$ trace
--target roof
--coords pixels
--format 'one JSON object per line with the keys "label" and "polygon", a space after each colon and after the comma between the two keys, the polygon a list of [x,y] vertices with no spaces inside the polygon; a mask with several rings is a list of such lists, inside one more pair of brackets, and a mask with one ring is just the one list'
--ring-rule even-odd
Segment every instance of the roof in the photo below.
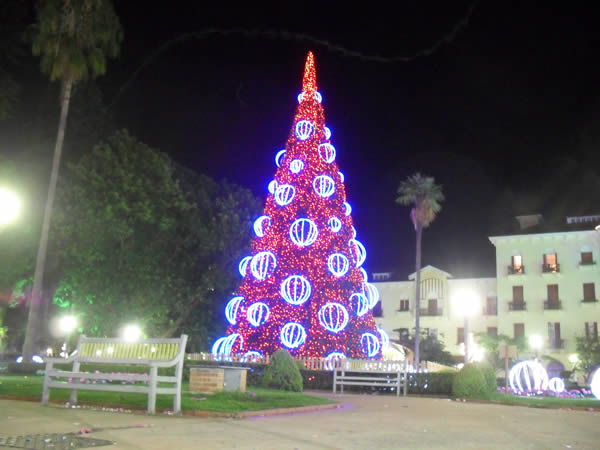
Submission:
{"label": "roof", "polygon": [[[431,265],[427,265],[427,266],[421,268],[420,272],[422,273],[427,270],[431,270],[435,272],[441,273],[443,275],[447,278],[452,278],[452,275],[449,273],[435,267]],[[411,273],[408,278],[410,280],[414,280],[416,276],[416,272]]]}

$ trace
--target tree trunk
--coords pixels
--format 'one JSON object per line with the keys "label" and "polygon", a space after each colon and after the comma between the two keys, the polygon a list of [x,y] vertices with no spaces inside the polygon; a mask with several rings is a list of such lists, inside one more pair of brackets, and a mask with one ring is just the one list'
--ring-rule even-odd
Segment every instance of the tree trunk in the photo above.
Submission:
{"label": "tree trunk", "polygon": [[422,225],[417,222],[416,227],[416,261],[415,268],[416,272],[415,281],[415,325],[414,348],[414,364],[415,370],[417,369],[420,361],[419,345],[420,343],[420,283],[421,257],[422,226]]}
{"label": "tree trunk", "polygon": [[67,78],[64,83],[63,97],[62,97],[60,117],[58,130],[54,153],[50,180],[41,233],[40,242],[37,255],[33,286],[31,295],[26,334],[22,353],[24,362],[29,362],[32,356],[38,349],[39,344],[40,330],[43,325],[41,322],[42,304],[42,294],[41,296],[45,267],[50,223],[54,200],[67,120],[73,82],[71,78]]}

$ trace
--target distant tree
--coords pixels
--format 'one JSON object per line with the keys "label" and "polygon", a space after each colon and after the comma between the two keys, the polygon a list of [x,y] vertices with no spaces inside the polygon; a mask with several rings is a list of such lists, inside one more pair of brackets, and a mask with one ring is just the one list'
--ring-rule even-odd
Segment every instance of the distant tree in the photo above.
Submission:
{"label": "distant tree", "polygon": [[576,337],[576,352],[580,361],[579,366],[585,373],[586,379],[589,377],[595,368],[600,367],[600,339],[597,335],[595,338],[581,337]]}
{"label": "distant tree", "polygon": [[496,369],[503,369],[505,364],[504,359],[500,357],[500,346],[504,344],[509,345],[515,345],[519,353],[527,352],[529,348],[528,344],[525,338],[512,338],[504,334],[490,335],[486,332],[474,333],[474,338],[478,345],[483,348],[486,360]]}
{"label": "distant tree", "polygon": [[[419,340],[420,348],[420,360],[434,362],[447,365],[452,365],[456,364],[456,359],[451,353],[446,350],[444,343],[435,335],[430,333],[422,332]],[[399,343],[413,350],[415,346],[415,334],[401,336]]]}
{"label": "distant tree", "polygon": [[404,181],[400,185],[397,192],[398,196],[395,202],[406,206],[413,205],[410,215],[412,221],[415,228],[416,236],[415,268],[416,272],[415,283],[415,326],[414,355],[415,364],[419,364],[420,358],[420,282],[421,258],[421,246],[423,229],[428,227],[433,221],[441,209],[441,202],[445,199],[442,190],[442,186],[435,184],[435,179],[432,177],[424,176],[419,173],[410,176]]}
{"label": "distant tree", "polygon": [[41,296],[47,249],[48,237],[69,107],[72,89],[76,83],[102,75],[106,72],[107,59],[118,55],[123,35],[120,23],[109,0],[41,0],[37,6],[36,22],[33,29],[32,48],[33,54],[40,57],[42,72],[48,75],[51,81],[60,80],[62,85],[61,94],[61,110],[47,199],[38,252],[30,305],[27,330],[23,350],[24,359],[29,360],[37,343],[38,330],[43,326],[40,319],[42,309]]}

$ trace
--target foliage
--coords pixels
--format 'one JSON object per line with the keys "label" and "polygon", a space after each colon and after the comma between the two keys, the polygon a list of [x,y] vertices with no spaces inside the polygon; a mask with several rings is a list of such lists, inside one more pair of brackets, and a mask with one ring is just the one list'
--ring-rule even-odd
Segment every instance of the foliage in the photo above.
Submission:
{"label": "foliage", "polygon": [[418,172],[410,176],[404,181],[400,185],[397,192],[398,196],[396,202],[404,206],[414,205],[413,209],[411,212],[411,217],[416,226],[419,225],[426,229],[433,221],[441,209],[441,204],[444,199],[441,185],[436,185],[434,177],[424,176]]}
{"label": "foliage", "polygon": [[270,363],[265,368],[263,374],[263,386],[288,391],[301,392],[303,388],[301,375],[298,366],[290,354],[285,349],[279,349],[272,355]]}
{"label": "foliage", "polygon": [[487,392],[491,393],[496,391],[497,385],[496,372],[492,365],[487,362],[482,362],[477,364],[482,373],[483,374],[487,389]]}
{"label": "foliage", "polygon": [[[457,363],[453,355],[445,349],[444,343],[435,335],[422,331],[420,341],[420,361],[429,361],[447,365],[453,365]],[[407,335],[401,336],[400,344],[412,349],[414,348],[414,334],[412,335]]]}
{"label": "foliage", "polygon": [[14,362],[10,362],[7,366],[7,370],[8,374],[21,375],[35,375],[39,370],[44,370],[45,366],[44,364],[39,364],[31,362],[27,363],[26,362],[18,363]]}
{"label": "foliage", "polygon": [[588,377],[594,369],[600,365],[600,338],[596,337],[595,339],[584,337],[576,337],[576,352],[580,360],[579,365],[585,372]]}
{"label": "foliage", "polygon": [[408,394],[429,395],[438,395],[451,396],[454,379],[458,372],[450,371],[441,371],[443,372],[421,373],[409,374]]}
{"label": "foliage", "polygon": [[525,338],[512,338],[503,334],[495,335],[490,335],[486,332],[480,332],[474,334],[475,341],[485,350],[485,357],[487,361],[493,368],[504,369],[504,358],[500,358],[500,347],[502,344],[515,345],[519,354],[529,350],[528,344]]}
{"label": "foliage", "polygon": [[37,21],[33,28],[32,39],[32,51],[35,56],[40,56],[41,70],[53,81],[59,79],[64,80],[69,79],[74,82],[102,75],[106,72],[107,58],[114,58],[118,56],[123,34],[121,25],[109,0],[41,0],[36,11]]}
{"label": "foliage", "polygon": [[467,364],[455,375],[452,386],[452,393],[455,398],[485,398],[489,393],[485,378],[481,370],[474,364]]}

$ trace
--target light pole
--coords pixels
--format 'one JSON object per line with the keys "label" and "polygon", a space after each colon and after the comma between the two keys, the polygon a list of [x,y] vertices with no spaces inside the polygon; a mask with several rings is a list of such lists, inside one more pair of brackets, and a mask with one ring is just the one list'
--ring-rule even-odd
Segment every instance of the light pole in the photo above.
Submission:
{"label": "light pole", "polygon": [[68,343],[71,333],[76,329],[77,325],[77,320],[75,316],[71,315],[66,315],[61,317],[58,323],[60,329],[65,335],[65,341],[63,347],[64,357],[68,358],[69,354],[68,353]]}
{"label": "light pole", "polygon": [[15,193],[5,188],[0,187],[0,226],[8,224],[14,221],[18,216],[20,212],[21,207],[21,203],[19,199]]}
{"label": "light pole", "polygon": [[456,313],[460,316],[464,317],[463,339],[464,343],[464,364],[468,363],[470,358],[469,355],[469,318],[475,315],[479,309],[480,306],[478,297],[475,292],[468,290],[463,290],[456,294],[453,302]]}

